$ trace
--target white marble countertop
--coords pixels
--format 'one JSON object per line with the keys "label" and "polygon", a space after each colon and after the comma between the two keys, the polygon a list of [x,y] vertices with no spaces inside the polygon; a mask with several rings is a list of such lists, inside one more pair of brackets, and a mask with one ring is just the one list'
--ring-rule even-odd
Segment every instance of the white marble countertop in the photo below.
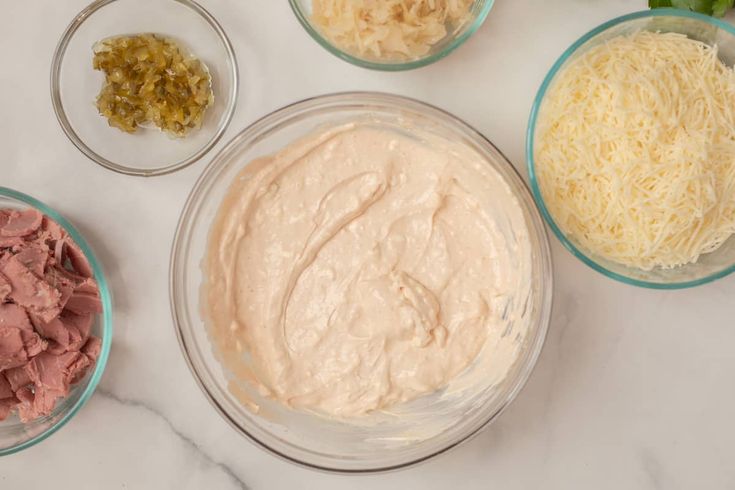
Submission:
{"label": "white marble countertop", "polygon": [[[555,308],[547,343],[530,381],[506,413],[490,428],[460,448],[423,465],[402,472],[368,477],[350,477],[321,474],[288,464],[260,450],[230,428],[210,406],[190,375],[179,349],[169,311],[167,276],[170,246],[179,212],[194,181],[210,158],[176,174],[147,180],[120,176],[95,165],[74,148],[55,121],[49,95],[48,74],[53,50],[63,29],[88,0],[4,1],[0,20],[1,44],[0,184],[35,195],[63,213],[81,229],[104,261],[115,296],[115,331],[111,358],[100,386],[88,405],[60,432],[29,450],[0,460],[0,489],[17,490],[49,488],[90,489],[370,489],[440,488],[555,489],[735,489],[735,465],[731,459],[735,439],[735,301],[735,275],[693,290],[666,292],[638,289],[611,281],[575,260],[552,236],[556,278]],[[408,73],[378,73],[356,68],[333,57],[312,41],[298,24],[285,0],[200,0],[226,29],[236,49],[242,74],[240,103],[225,141],[256,118],[290,102],[313,95],[353,89],[385,91],[408,95],[437,105],[468,121],[493,141],[525,175],[524,136],[533,95],[552,62],[574,39],[607,19],[645,7],[645,0],[499,0],[481,30],[453,55],[431,66]]]}

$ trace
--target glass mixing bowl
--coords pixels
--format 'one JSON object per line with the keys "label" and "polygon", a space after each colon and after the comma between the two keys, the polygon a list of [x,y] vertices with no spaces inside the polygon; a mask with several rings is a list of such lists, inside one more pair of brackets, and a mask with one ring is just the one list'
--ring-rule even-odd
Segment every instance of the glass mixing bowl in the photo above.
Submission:
{"label": "glass mixing bowl", "polygon": [[716,251],[702,255],[697,262],[670,269],[659,268],[647,271],[625,266],[591,253],[558,227],[545,203],[536,172],[534,154],[535,133],[539,115],[543,110],[545,96],[555,78],[568,64],[591,48],[612,38],[641,30],[682,33],[693,39],[712,45],[717,45],[720,58],[728,66],[735,64],[735,27],[718,19],[689,11],[665,8],[634,13],[611,20],[590,31],[569,47],[555,63],[541,85],[533,104],[527,132],[526,149],[527,163],[533,195],[544,217],[555,234],[568,250],[587,265],[609,277],[628,284],[655,289],[676,289],[700,285],[725,276],[735,271],[735,236],[731,237]]}
{"label": "glass mixing bowl", "polygon": [[370,69],[389,71],[398,71],[412,69],[428,65],[448,55],[466,41],[472,34],[478,30],[485,20],[494,3],[494,0],[476,0],[471,7],[470,18],[457,29],[449,32],[445,38],[434,44],[426,54],[419,58],[402,60],[383,61],[371,58],[361,57],[357,54],[348,52],[333,43],[321,33],[319,27],[312,23],[311,17],[313,0],[288,0],[298,20],[312,38],[320,45],[334,55],[355,65]]}
{"label": "glass mixing bowl", "polygon": [[98,284],[104,312],[97,316],[91,332],[102,339],[102,347],[94,369],[89,371],[82,380],[72,386],[68,397],[59,401],[51,415],[39,418],[29,423],[22,423],[15,414],[0,423],[0,456],[9,455],[30,447],[45,439],[65,425],[91,397],[100,380],[108,358],[112,339],[112,310],[110,293],[101,267],[88,244],[76,229],[64,218],[55,211],[39,201],[27,195],[4,187],[0,187],[0,208],[28,209],[33,208],[50,217],[63,227],[84,253],[94,272],[94,277]]}
{"label": "glass mixing bowl", "polygon": [[[74,145],[88,157],[105,168],[128,175],[151,176],[167,174],[183,168],[199,160],[216,144],[224,133],[232,117],[236,103],[238,88],[238,71],[234,51],[223,29],[207,11],[193,0],[98,0],[88,6],[78,14],[65,31],[56,49],[51,65],[51,93],[54,110],[63,130]],[[107,119],[98,113],[95,102],[104,80],[103,72],[93,70],[93,47],[98,41],[112,36],[139,33],[157,33],[174,39],[203,62],[211,73],[214,104],[207,109],[200,128],[193,130],[183,138],[174,138],[155,128],[139,128],[136,133],[130,134],[109,126]]]}
{"label": "glass mixing bowl", "polygon": [[[543,344],[549,321],[552,291],[552,272],[548,242],[542,222],[527,188],[514,168],[494,146],[474,129],[452,115],[422,103],[397,96],[373,93],[344,93],[313,98],[283,108],[261,119],[237,135],[209,164],[191,192],[182,214],[173,244],[170,273],[171,307],[183,353],[198,383],[215,408],[239,432],[269,451],[288,460],[313,468],[342,472],[374,472],[399,468],[425,460],[450,449],[475,434],[495,419],[517,394],[530,374]],[[372,425],[368,423],[350,424],[288,409],[253,392],[247,394],[262,408],[257,414],[251,411],[228,390],[228,376],[216,356],[200,313],[200,291],[203,279],[202,265],[211,225],[225,194],[236,175],[255,158],[271,154],[317,129],[367,117],[386,124],[413,125],[469,145],[491,165],[508,184],[512,194],[517,198],[525,219],[532,253],[532,283],[525,314],[528,328],[518,357],[503,382],[486,388],[477,398],[450,402],[439,399],[439,394],[427,395],[429,407],[421,424],[405,427],[399,422]]]}

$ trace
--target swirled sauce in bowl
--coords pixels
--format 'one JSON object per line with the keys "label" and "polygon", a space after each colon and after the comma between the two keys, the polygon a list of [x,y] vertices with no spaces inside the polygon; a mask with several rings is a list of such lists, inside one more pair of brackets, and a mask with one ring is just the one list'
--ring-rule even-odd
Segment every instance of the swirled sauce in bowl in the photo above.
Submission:
{"label": "swirled sauce in bowl", "polygon": [[518,357],[528,326],[522,320],[532,282],[531,250],[524,213],[505,180],[477,153],[464,144],[415,129],[389,127],[367,120],[335,126],[313,133],[271,156],[248,163],[231,185],[212,226],[205,261],[204,307],[211,338],[222,364],[232,375],[234,383],[254,383],[263,395],[293,408],[351,420],[370,413],[395,410],[401,404],[438,391],[469,396],[503,380]]}

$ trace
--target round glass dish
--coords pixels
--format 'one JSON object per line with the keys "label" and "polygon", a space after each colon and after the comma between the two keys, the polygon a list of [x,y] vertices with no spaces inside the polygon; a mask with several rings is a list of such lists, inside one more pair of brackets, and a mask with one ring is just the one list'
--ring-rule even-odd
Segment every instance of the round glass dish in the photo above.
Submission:
{"label": "round glass dish", "polygon": [[649,271],[628,267],[593,254],[563,232],[557,225],[545,204],[535,169],[534,148],[536,126],[548,90],[558,73],[572,61],[589,49],[615,37],[643,30],[680,33],[710,45],[718,45],[720,59],[728,66],[735,64],[735,28],[726,22],[700,14],[683,10],[665,8],[634,13],[611,20],[590,31],[569,47],[555,63],[541,85],[532,107],[527,133],[526,147],[527,163],[533,195],[545,219],[563,245],[574,255],[595,270],[609,277],[631,285],[657,289],[675,289],[697,286],[720,278],[735,271],[735,236],[731,237],[716,251],[701,256],[697,262],[670,269],[657,268]]}
{"label": "round glass dish", "polygon": [[102,339],[102,346],[95,368],[80,381],[71,387],[69,396],[59,401],[52,414],[24,424],[15,414],[4,421],[0,421],[0,456],[9,455],[30,447],[42,441],[65,425],[91,397],[99,382],[108,359],[112,337],[112,309],[110,292],[100,264],[88,244],[71,223],[45,204],[23,193],[0,186],[0,208],[28,209],[33,208],[50,217],[65,229],[72,239],[77,243],[84,253],[94,272],[94,277],[98,284],[104,312],[96,318],[91,332]]}
{"label": "round glass dish", "polygon": [[[171,308],[183,354],[198,383],[212,404],[235,429],[262,447],[285,459],[311,468],[346,473],[378,472],[400,468],[423,461],[446,451],[474,435],[496,418],[518,393],[530,374],[542,347],[548,326],[552,294],[552,271],[549,247],[542,220],[522,179],[501,153],[482,135],[454,116],[428,105],[407,98],[377,93],[343,93],[312,98],[280,109],[256,122],[237,135],[210,163],[194,187],[182,212],[172,249],[170,275]],[[503,382],[489,388],[467,405],[464,399],[460,410],[456,402],[441,402],[439,394],[427,395],[434,410],[424,409],[428,422],[396,430],[391,426],[353,425],[288,409],[255,393],[247,393],[261,408],[256,414],[228,390],[229,378],[216,356],[200,311],[200,291],[204,278],[201,265],[206,252],[210,228],[224,196],[236,175],[253,159],[271,154],[318,129],[366,118],[392,127],[410,125],[465,144],[478,153],[505,180],[523,212],[531,248],[532,284],[525,311],[527,328],[518,357]]]}
{"label": "round glass dish", "polygon": [[[66,29],[56,49],[51,66],[51,93],[54,110],[63,130],[75,146],[88,157],[105,168],[128,175],[149,176],[163,175],[183,168],[197,161],[213,147],[224,133],[232,117],[236,103],[238,88],[238,71],[234,51],[223,29],[209,13],[193,0],[97,0],[81,11]],[[174,39],[202,61],[211,73],[214,104],[207,109],[201,126],[182,138],[173,138],[155,128],[139,128],[136,133],[130,134],[109,126],[107,119],[98,113],[95,102],[104,80],[103,72],[93,70],[93,47],[98,41],[113,36],[148,32],[160,34]]]}
{"label": "round glass dish", "polygon": [[348,52],[331,42],[311,20],[312,6],[312,0],[289,0],[293,11],[301,24],[312,38],[320,45],[334,55],[350,63],[364,68],[387,71],[396,71],[409,70],[431,64],[446,56],[456,49],[478,30],[485,20],[494,3],[494,0],[475,0],[470,11],[470,18],[454,31],[448,32],[447,36],[432,46],[428,53],[419,58],[396,61],[382,61],[374,59],[361,57],[356,54]]}

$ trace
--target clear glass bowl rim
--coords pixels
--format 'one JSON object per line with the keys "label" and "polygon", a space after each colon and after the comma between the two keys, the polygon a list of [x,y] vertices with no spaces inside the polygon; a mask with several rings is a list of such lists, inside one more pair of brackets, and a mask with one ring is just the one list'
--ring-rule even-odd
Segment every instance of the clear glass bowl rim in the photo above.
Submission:
{"label": "clear glass bowl rim", "polygon": [[455,38],[441,50],[425,57],[404,62],[380,62],[363,59],[350,54],[338,48],[323,36],[319,32],[310,22],[308,16],[301,7],[298,0],[289,0],[292,9],[301,25],[318,44],[335,56],[357,66],[369,69],[383,71],[405,71],[429,65],[445,57],[460,46],[480,28],[494,4],[495,0],[486,0],[477,16],[466,30],[459,36]]}
{"label": "clear glass bowl rim", "polygon": [[[253,443],[282,460],[310,469],[333,474],[364,474],[383,473],[407,468],[425,462],[466,442],[483,431],[510,405],[525,385],[536,365],[544,344],[550,323],[552,307],[554,278],[549,238],[526,183],[518,171],[498,148],[478,131],[454,115],[427,103],[403,96],[377,92],[340,92],[312,97],[295,102],[274,111],[249,125],[228,142],[209,163],[194,185],[183,208],[172,244],[169,274],[170,305],[177,337],[184,358],[196,382],[209,402],[230,426]],[[363,469],[344,469],[319,465],[302,460],[278,450],[249,432],[230,416],[209,388],[192,359],[192,352],[196,352],[196,345],[188,345],[184,330],[193,328],[187,316],[177,302],[177,298],[183,296],[178,279],[186,275],[184,259],[188,245],[190,226],[198,211],[196,206],[202,193],[208,192],[218,176],[217,170],[236,151],[243,145],[256,143],[264,136],[276,131],[291,120],[307,112],[340,103],[349,106],[368,106],[372,103],[383,103],[427,112],[433,116],[441,118],[491,148],[502,158],[500,165],[505,166],[516,179],[519,186],[518,198],[527,201],[531,222],[528,226],[536,232],[540,246],[538,262],[542,265],[539,274],[545,278],[540,290],[539,320],[528,340],[528,355],[512,386],[497,410],[488,414],[485,420],[473,431],[466,434],[457,442],[417,459],[402,464]]]}
{"label": "clear glass bowl rim", "polygon": [[235,52],[230,40],[217,20],[203,7],[193,0],[172,0],[185,6],[201,16],[217,34],[225,48],[231,69],[232,84],[228,95],[229,99],[224,118],[218,127],[216,132],[208,142],[194,154],[185,159],[175,163],[151,169],[145,169],[120,165],[103,157],[91,149],[79,136],[74,130],[66,115],[61,98],[60,80],[61,69],[68,45],[80,26],[97,11],[106,6],[115,2],[125,0],[96,0],[83,9],[72,21],[65,30],[57,46],[52,59],[50,75],[51,82],[50,86],[52,103],[56,117],[64,132],[71,142],[88,158],[105,168],[121,174],[136,176],[149,177],[169,174],[187,167],[201,159],[205,155],[217,144],[224,134],[232,119],[237,102],[239,87],[239,72]]}
{"label": "clear glass bowl rim", "polygon": [[93,372],[81,396],[71,408],[52,426],[30,439],[14,446],[4,449],[0,448],[0,456],[10,455],[31,447],[46,439],[65,425],[87,402],[94,392],[101,378],[107,363],[111,346],[113,330],[112,321],[112,303],[111,294],[100,263],[87,242],[72,224],[57,212],[42,202],[24,193],[0,186],[0,196],[7,197],[25,204],[38,210],[48,216],[61,225],[82,250],[93,269],[95,279],[98,285],[103,306],[102,321],[102,347]]}
{"label": "clear glass bowl rim", "polygon": [[669,8],[661,8],[630,13],[610,20],[589,31],[567,48],[554,64],[544,79],[535,97],[530,114],[526,137],[526,160],[532,194],[542,215],[556,236],[566,249],[588,266],[608,277],[629,285],[653,289],[673,290],[694,287],[714,281],[735,272],[735,264],[699,279],[672,283],[655,282],[637,279],[611,271],[582,252],[563,232],[554,221],[543,199],[535,170],[534,149],[535,130],[541,104],[551,83],[565,62],[582,46],[595,36],[611,28],[635,19],[662,17],[679,17],[692,19],[704,22],[724,30],[735,37],[735,27],[722,20],[691,11]]}

